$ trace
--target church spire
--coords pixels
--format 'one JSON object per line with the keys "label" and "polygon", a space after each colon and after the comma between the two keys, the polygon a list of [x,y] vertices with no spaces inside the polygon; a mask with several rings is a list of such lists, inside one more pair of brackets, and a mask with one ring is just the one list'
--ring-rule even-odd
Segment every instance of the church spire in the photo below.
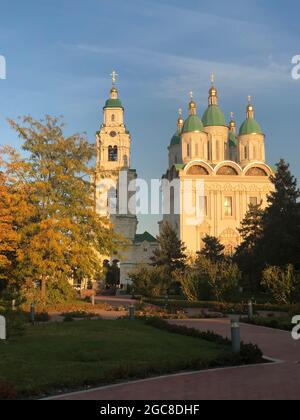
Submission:
{"label": "church spire", "polygon": [[215,86],[215,75],[213,74],[211,74],[211,87],[209,91],[209,106],[218,105],[218,94],[217,90]]}
{"label": "church spire", "polygon": [[190,99],[191,99],[189,103],[189,114],[192,115],[197,115],[197,105],[193,98],[193,93],[191,90],[190,95]]}

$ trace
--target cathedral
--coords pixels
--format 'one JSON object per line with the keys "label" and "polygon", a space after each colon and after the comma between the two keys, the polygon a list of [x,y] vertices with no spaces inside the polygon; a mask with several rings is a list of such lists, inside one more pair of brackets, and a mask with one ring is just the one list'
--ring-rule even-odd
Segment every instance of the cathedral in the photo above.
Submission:
{"label": "cathedral", "polygon": [[[203,243],[202,239],[207,235],[217,237],[225,247],[226,253],[231,255],[240,242],[240,236],[238,230],[250,204],[256,205],[261,203],[264,209],[267,205],[267,197],[273,188],[270,177],[273,173],[272,168],[266,164],[265,151],[265,136],[261,127],[254,117],[254,107],[249,96],[246,112],[246,118],[238,131],[233,112],[228,125],[218,102],[218,93],[215,83],[214,76],[212,76],[207,108],[202,117],[197,115],[197,105],[193,98],[192,91],[189,106],[189,115],[185,120],[180,109],[176,132],[172,138],[169,148],[169,167],[163,178],[171,182],[177,181],[179,185],[178,193],[171,195],[171,212],[163,216],[163,222],[170,222],[180,238],[186,245],[188,250],[194,253],[201,250]],[[190,216],[185,209],[187,195],[182,193],[186,182],[190,182],[192,199],[195,216],[196,223],[189,223]],[[199,179],[204,183],[200,193],[195,186]],[[203,214],[201,218],[196,217],[199,212]],[[180,209],[179,213],[174,211],[175,207]]]}
{"label": "cathedral", "polygon": [[[254,107],[249,96],[245,120],[238,131],[233,113],[228,124],[218,102],[218,92],[212,75],[207,108],[201,118],[197,113],[197,105],[191,92],[189,106],[189,114],[185,120],[180,109],[176,132],[168,148],[168,168],[162,179],[168,181],[169,185],[176,183],[179,187],[170,194],[170,211],[164,213],[160,225],[167,221],[171,224],[191,254],[201,250],[203,243],[202,239],[207,235],[216,236],[223,244],[228,255],[232,254],[241,241],[238,230],[250,204],[261,204],[264,209],[267,205],[267,196],[272,191],[273,185],[270,180],[273,170],[266,162],[265,153],[265,136],[261,127],[254,117]],[[109,218],[115,230],[127,239],[127,247],[121,252],[120,263],[120,282],[125,287],[130,284],[129,273],[140,263],[150,263],[150,259],[157,246],[157,240],[149,233],[137,234],[138,221],[134,209],[129,211],[129,202],[134,201],[136,190],[132,186],[137,177],[136,170],[131,167],[131,135],[125,124],[125,112],[116,87],[116,73],[113,71],[110,95],[103,108],[103,121],[96,135],[97,153],[96,171],[94,176],[97,212],[102,215]],[[195,214],[194,223],[190,223],[191,215],[186,209],[187,196],[184,192],[186,181],[192,186],[190,194]],[[196,185],[200,180],[202,187],[199,192]],[[109,261],[113,261],[113,256],[108,256]],[[124,209],[124,191],[126,193]]]}

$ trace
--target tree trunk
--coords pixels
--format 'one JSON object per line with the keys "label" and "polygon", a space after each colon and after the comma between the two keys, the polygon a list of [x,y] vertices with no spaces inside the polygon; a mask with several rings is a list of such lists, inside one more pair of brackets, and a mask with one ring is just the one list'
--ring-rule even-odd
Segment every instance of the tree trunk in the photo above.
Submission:
{"label": "tree trunk", "polygon": [[45,301],[46,297],[46,279],[43,277],[41,281],[41,296],[43,301]]}

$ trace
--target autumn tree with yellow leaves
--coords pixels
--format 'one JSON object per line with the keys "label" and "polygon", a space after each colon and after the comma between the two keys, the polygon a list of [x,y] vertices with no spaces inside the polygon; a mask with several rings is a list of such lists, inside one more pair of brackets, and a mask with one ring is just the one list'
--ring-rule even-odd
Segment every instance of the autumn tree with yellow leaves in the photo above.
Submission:
{"label": "autumn tree with yellow leaves", "polygon": [[[9,247],[15,247],[14,278],[19,285],[31,287],[38,282],[41,286],[41,295],[44,300],[47,294],[47,285],[54,282],[62,281],[67,282],[71,279],[79,282],[83,280],[93,280],[102,272],[101,255],[110,255],[117,252],[119,238],[113,233],[112,228],[107,219],[99,216],[95,210],[93,187],[90,181],[93,169],[91,163],[95,155],[95,147],[89,143],[85,137],[78,134],[66,136],[64,132],[64,125],[61,119],[46,116],[44,120],[38,121],[28,115],[17,122],[9,119],[10,126],[18,133],[26,158],[22,158],[12,153],[6,167],[6,171],[10,178],[10,186],[11,194],[18,198],[22,184],[23,203],[18,212],[13,212],[7,195],[7,205],[1,204],[0,216],[3,212],[3,223],[7,223],[5,236],[0,251],[4,264],[5,252],[10,251]],[[10,216],[6,216],[6,208],[11,208]],[[7,194],[4,185],[3,194]]]}

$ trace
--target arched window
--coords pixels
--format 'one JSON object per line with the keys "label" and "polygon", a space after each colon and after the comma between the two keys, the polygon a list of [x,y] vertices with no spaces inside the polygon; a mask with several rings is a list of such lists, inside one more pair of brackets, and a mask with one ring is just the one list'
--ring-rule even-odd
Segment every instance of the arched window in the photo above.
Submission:
{"label": "arched window", "polygon": [[112,122],[115,122],[115,114],[112,114],[111,119]]}
{"label": "arched window", "polygon": [[118,147],[116,146],[112,147],[114,146],[109,146],[108,151],[108,160],[111,162],[117,162],[118,160]]}
{"label": "arched window", "polygon": [[187,157],[190,157],[190,144],[187,144]]}
{"label": "arched window", "polygon": [[216,143],[216,155],[218,162],[220,159],[220,143],[218,140]]}
{"label": "arched window", "polygon": [[246,145],[244,148],[244,158],[247,159],[248,159],[248,149]]}
{"label": "arched window", "polygon": [[210,160],[211,160],[211,154],[210,149],[211,151],[210,145],[210,141],[208,141],[207,146],[207,159]]}

